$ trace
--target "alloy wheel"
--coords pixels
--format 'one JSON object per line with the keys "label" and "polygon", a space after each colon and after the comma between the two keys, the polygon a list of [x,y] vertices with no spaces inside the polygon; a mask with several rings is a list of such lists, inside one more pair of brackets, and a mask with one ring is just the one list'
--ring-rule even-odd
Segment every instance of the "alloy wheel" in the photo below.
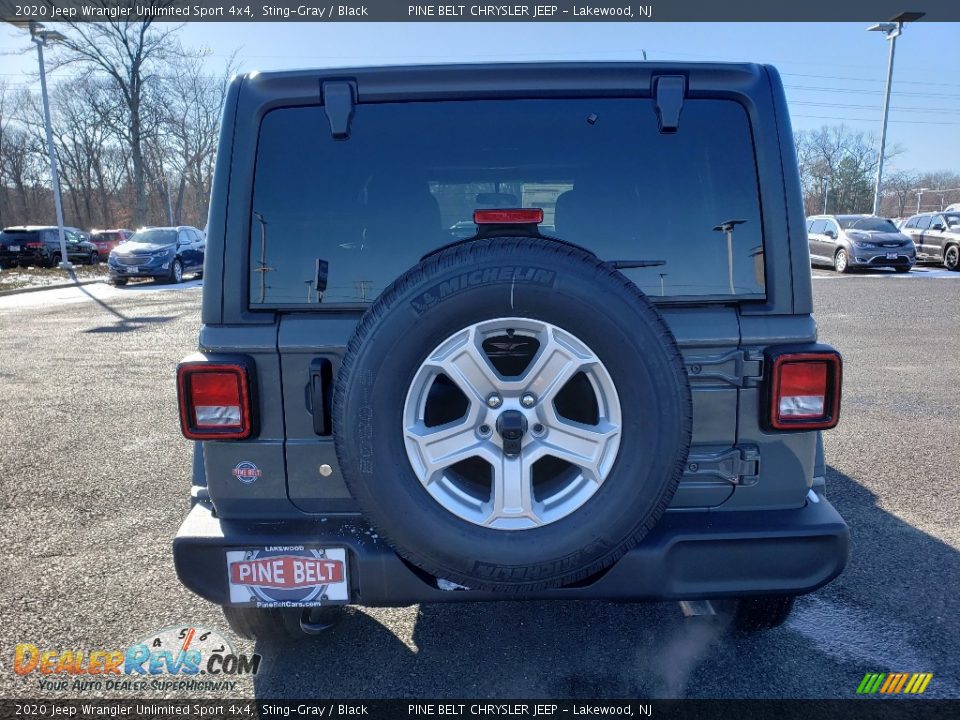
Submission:
{"label": "alloy wheel", "polygon": [[458,517],[481,526],[503,530],[520,530],[548,525],[578,510],[596,493],[613,467],[620,445],[622,420],[620,403],[614,382],[601,360],[578,338],[551,323],[525,318],[501,318],[470,325],[449,337],[430,352],[414,375],[403,409],[403,429],[408,458],[421,484],[438,503]]}

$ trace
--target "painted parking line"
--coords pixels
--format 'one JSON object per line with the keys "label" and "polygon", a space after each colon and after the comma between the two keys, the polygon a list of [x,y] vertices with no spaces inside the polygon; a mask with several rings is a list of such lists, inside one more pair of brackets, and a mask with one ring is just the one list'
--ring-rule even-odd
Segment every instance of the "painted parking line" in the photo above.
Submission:
{"label": "painted parking line", "polygon": [[888,278],[905,279],[960,279],[960,272],[955,272],[944,269],[915,269],[908,273],[884,272],[855,272],[842,274],[829,271],[814,271],[811,278],[815,280],[861,278],[877,278],[884,279]]}

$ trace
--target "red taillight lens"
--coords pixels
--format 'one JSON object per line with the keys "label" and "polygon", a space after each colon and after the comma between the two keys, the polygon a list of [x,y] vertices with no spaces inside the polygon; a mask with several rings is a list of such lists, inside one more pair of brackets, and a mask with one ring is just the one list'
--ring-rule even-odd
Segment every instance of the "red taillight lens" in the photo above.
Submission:
{"label": "red taillight lens", "polygon": [[779,354],[772,359],[770,386],[769,427],[775,430],[803,430],[826,429],[835,427],[839,419],[842,364],[839,353],[832,352],[787,353]]}
{"label": "red taillight lens", "polygon": [[26,243],[25,247],[30,248],[43,248],[45,243],[41,242],[29,242],[27,243]]}
{"label": "red taillight lens", "polygon": [[540,224],[543,220],[543,210],[539,208],[525,208],[523,209],[483,209],[475,210],[473,215],[474,223],[478,225],[491,224]]}
{"label": "red taillight lens", "polygon": [[184,436],[190,439],[247,439],[252,433],[251,402],[247,369],[241,365],[202,363],[183,363],[178,368],[178,390],[181,425]]}

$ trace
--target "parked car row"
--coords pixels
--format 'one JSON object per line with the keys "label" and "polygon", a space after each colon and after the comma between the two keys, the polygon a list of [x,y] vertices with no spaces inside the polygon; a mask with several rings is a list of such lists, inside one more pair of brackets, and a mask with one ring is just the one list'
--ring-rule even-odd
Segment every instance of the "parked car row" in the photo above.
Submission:
{"label": "parked car row", "polygon": [[[127,229],[94,230],[89,233],[70,227],[64,229],[68,257],[70,261],[93,265],[106,258],[111,281],[114,285],[125,285],[130,278],[152,278],[181,283],[186,273],[194,273],[198,277],[202,276],[205,245],[205,234],[193,226],[143,227],[135,233]],[[58,226],[16,226],[5,228],[0,234],[0,268],[37,266],[52,268],[61,263],[62,255]]]}
{"label": "parked car row", "polygon": [[909,272],[917,262],[937,262],[954,271],[960,270],[960,212],[919,213],[903,220],[899,227],[892,220],[872,215],[818,215],[807,218],[807,230],[811,264],[829,266],[838,272],[845,273],[858,268],[892,268],[901,273]]}

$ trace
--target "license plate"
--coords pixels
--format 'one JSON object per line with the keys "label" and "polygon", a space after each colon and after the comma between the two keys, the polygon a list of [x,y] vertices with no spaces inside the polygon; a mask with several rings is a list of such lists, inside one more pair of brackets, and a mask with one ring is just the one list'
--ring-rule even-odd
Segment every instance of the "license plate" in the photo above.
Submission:
{"label": "license plate", "polygon": [[308,607],[349,602],[349,578],[345,548],[292,545],[226,551],[226,570],[231,603],[264,607]]}
{"label": "license plate", "polygon": [[22,248],[18,245],[11,245],[9,246],[8,247],[9,251],[14,252],[19,252]]}
{"label": "license plate", "polygon": [[135,274],[139,272],[140,268],[135,266],[133,267],[129,267],[125,270],[129,273]]}
{"label": "license plate", "polygon": [[892,253],[888,252],[886,255],[887,260],[888,259],[893,260],[898,258],[898,254],[896,253]]}

